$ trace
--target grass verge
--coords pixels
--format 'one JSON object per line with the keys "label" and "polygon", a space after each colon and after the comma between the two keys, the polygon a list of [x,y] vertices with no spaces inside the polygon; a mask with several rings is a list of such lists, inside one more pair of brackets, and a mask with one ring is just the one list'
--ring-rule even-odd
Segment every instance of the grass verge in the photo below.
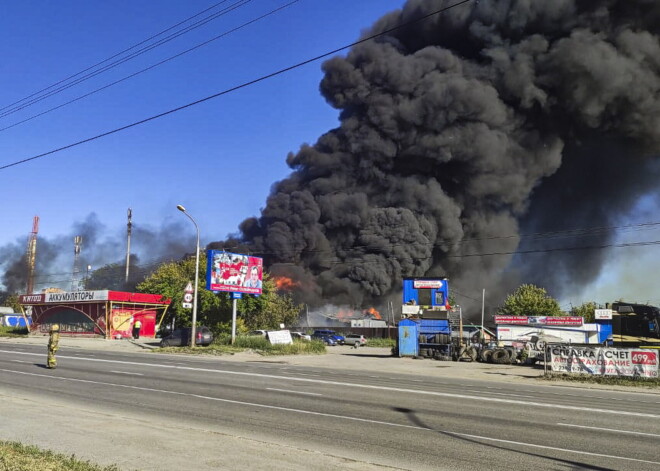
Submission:
{"label": "grass verge", "polygon": [[326,348],[322,341],[300,341],[294,340],[293,344],[278,344],[272,345],[265,337],[238,335],[233,346],[230,337],[224,336],[217,338],[210,346],[193,348],[187,347],[166,347],[153,350],[154,352],[165,353],[181,353],[215,355],[229,355],[240,352],[248,351],[252,351],[265,356],[277,355],[326,354]]}
{"label": "grass verge", "polygon": [[371,338],[367,340],[366,347],[382,347],[391,348],[396,345],[396,340],[387,338]]}
{"label": "grass verge", "polygon": [[103,467],[89,462],[76,459],[74,455],[68,456],[60,454],[15,442],[0,441],[0,471],[119,471],[118,466],[114,466]]}
{"label": "grass verge", "polygon": [[542,380],[553,381],[562,381],[582,383],[638,387],[653,388],[660,388],[660,378],[623,377],[611,376],[604,376],[586,375],[584,374],[578,375],[550,373],[541,377]]}

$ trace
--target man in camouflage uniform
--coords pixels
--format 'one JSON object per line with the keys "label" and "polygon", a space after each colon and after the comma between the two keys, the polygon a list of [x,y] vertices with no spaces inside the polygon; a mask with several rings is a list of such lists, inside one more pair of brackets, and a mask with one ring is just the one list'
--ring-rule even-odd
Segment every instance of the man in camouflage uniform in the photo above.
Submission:
{"label": "man in camouflage uniform", "polygon": [[51,326],[48,346],[47,367],[50,369],[55,369],[57,365],[55,354],[59,347],[59,324],[54,324]]}

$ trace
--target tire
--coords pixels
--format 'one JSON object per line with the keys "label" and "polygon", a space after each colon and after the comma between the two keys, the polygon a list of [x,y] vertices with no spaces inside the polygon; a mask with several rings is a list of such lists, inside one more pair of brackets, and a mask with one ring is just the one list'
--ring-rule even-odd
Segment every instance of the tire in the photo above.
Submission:
{"label": "tire", "polygon": [[489,362],[490,360],[491,354],[492,356],[493,350],[491,349],[483,349],[480,354],[480,358],[482,362]]}
{"label": "tire", "polygon": [[476,361],[478,354],[477,349],[471,346],[466,349],[466,353],[465,354],[469,357],[471,361]]}
{"label": "tire", "polygon": [[510,358],[509,353],[507,350],[503,349],[498,349],[494,350],[491,356],[491,360],[493,363],[500,364],[506,364],[510,362]]}
{"label": "tire", "polygon": [[509,356],[509,361],[511,364],[515,364],[517,359],[517,351],[513,348],[511,347],[507,347],[504,349],[508,352]]}
{"label": "tire", "polygon": [[418,343],[421,344],[425,344],[426,342],[426,336],[421,334],[418,337]]}

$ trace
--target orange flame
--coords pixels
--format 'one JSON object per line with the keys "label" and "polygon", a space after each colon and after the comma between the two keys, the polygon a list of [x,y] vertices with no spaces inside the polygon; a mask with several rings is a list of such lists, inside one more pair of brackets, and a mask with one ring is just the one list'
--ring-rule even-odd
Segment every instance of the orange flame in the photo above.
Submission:
{"label": "orange flame", "polygon": [[373,316],[373,319],[380,320],[382,320],[382,318],[380,314],[375,308],[372,307],[364,311],[364,313]]}
{"label": "orange flame", "polygon": [[296,287],[300,286],[300,283],[295,281],[288,277],[284,276],[280,276],[273,278],[276,285],[277,289],[282,290],[291,291]]}

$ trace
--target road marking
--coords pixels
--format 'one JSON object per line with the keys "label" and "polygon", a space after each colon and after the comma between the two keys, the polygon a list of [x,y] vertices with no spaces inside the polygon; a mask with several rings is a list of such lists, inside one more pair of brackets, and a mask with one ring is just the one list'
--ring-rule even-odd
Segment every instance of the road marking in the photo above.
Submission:
{"label": "road marking", "polygon": [[298,394],[307,395],[318,396],[322,396],[322,394],[318,393],[305,392],[299,391],[282,389],[274,388],[265,388],[268,390]]}
{"label": "road marking", "polygon": [[612,459],[660,465],[660,462],[639,459],[570,449],[561,448],[489,437],[434,429],[426,427],[415,426],[355,417],[282,407],[214,397],[135,386],[72,378],[68,378],[34,373],[0,369],[3,372],[61,380],[72,382],[77,382],[159,393],[190,397],[212,401],[255,407],[326,417],[383,425],[438,433],[456,437],[465,437],[474,439],[542,449]]}
{"label": "road marking", "polygon": [[597,427],[563,423],[557,423],[557,425],[569,427],[580,428],[595,430],[599,430],[613,432],[631,434],[647,436],[656,437],[660,438],[660,434],[656,434],[639,432],[622,430]]}
{"label": "road marking", "polygon": [[119,371],[111,370],[110,372],[112,373],[130,375],[143,376],[145,375],[141,373],[129,372]]}
{"label": "road marking", "polygon": [[[489,392],[489,394],[494,394],[503,396],[518,397],[522,397],[533,398],[536,396],[509,393],[505,393]],[[481,393],[483,391],[475,390],[463,390],[467,392]]]}
{"label": "road marking", "polygon": [[660,462],[639,459],[619,456],[568,449],[548,446],[522,442],[493,438],[467,434],[450,432],[444,432],[450,435],[452,435],[470,438],[479,439],[497,442],[543,449],[570,453],[614,459],[645,463],[660,465]]}
{"label": "road marking", "polygon": [[[408,394],[412,394],[487,402],[501,403],[511,405],[533,406],[543,408],[579,411],[638,417],[655,418],[660,419],[660,415],[656,414],[576,406],[510,399],[469,395],[453,393],[423,390],[415,390],[404,388],[335,381],[311,378],[303,378],[298,375],[294,377],[274,375],[270,374],[214,369],[193,367],[165,365],[139,362],[130,362],[122,360],[96,359],[61,356],[57,357],[61,359],[68,359],[106,363],[116,363],[124,365],[144,366],[150,368],[159,368],[176,369],[190,371],[198,371],[239,376],[249,376],[272,379],[302,382],[310,382],[335,386],[387,391]],[[37,356],[41,354],[0,350],[0,352]],[[410,381],[423,381],[413,379]]]}
{"label": "road marking", "polygon": [[29,362],[21,360],[11,360],[12,362],[23,363],[29,363]]}

